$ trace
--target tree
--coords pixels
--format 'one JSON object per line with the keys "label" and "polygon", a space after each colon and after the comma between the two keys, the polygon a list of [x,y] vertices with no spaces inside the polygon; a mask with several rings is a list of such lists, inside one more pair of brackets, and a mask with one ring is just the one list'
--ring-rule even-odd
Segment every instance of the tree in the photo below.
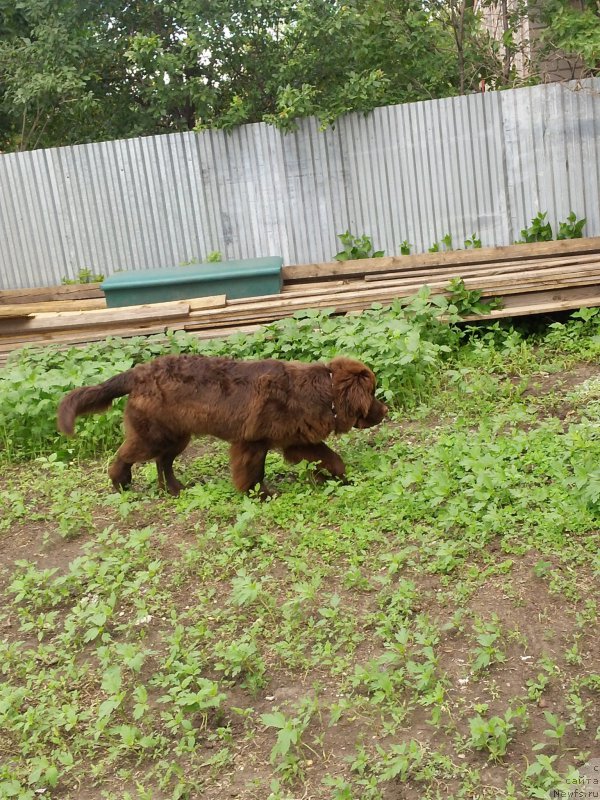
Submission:
{"label": "tree", "polygon": [[105,4],[90,2],[89,6],[76,0],[24,0],[19,6],[21,13],[0,31],[0,109],[6,124],[0,132],[5,149],[26,149],[57,144],[67,144],[130,134],[132,127],[131,114],[127,112],[127,125],[123,126],[118,111],[128,101],[118,84],[123,75],[110,40],[102,33],[112,12]]}
{"label": "tree", "polygon": [[481,30],[470,2],[461,0],[209,0],[21,0],[17,11],[7,0],[0,0],[8,8],[0,35],[0,148],[21,149],[208,127],[228,128],[243,122],[265,121],[289,130],[298,116],[316,115],[325,126],[347,111],[367,112],[376,106],[462,93],[476,89],[484,52],[490,54],[489,39]]}

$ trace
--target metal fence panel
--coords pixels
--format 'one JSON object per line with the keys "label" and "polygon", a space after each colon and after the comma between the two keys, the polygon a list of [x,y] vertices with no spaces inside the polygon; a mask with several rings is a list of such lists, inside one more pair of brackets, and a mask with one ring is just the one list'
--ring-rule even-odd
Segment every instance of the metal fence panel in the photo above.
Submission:
{"label": "metal fence panel", "polygon": [[287,135],[264,124],[244,125],[228,133],[221,131],[176,134],[0,155],[0,286],[10,288],[55,284],[85,268],[107,275],[117,270],[175,266],[203,259],[212,249],[221,251],[225,259],[281,255],[287,264],[329,260],[340,247],[337,235],[348,229],[358,235],[369,233],[376,248],[395,255],[405,238],[417,253],[449,233],[458,248],[474,232],[485,245],[511,244],[538,211],[545,211],[554,226],[572,210],[587,218],[586,235],[600,235],[600,79],[580,83],[548,85],[380,108],[366,116],[351,113],[323,132],[314,119],[301,119],[296,132]]}

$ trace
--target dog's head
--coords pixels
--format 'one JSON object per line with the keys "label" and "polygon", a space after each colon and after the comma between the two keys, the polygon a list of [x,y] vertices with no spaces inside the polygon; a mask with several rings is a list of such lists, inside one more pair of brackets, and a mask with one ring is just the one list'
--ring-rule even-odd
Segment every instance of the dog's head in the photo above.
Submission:
{"label": "dog's head", "polygon": [[353,427],[360,428],[366,428],[379,424],[387,414],[388,410],[387,406],[375,398],[376,379],[374,374],[366,365],[359,361],[343,357],[337,357],[329,363],[334,393],[334,403],[339,421],[338,428],[339,432],[346,431]]}

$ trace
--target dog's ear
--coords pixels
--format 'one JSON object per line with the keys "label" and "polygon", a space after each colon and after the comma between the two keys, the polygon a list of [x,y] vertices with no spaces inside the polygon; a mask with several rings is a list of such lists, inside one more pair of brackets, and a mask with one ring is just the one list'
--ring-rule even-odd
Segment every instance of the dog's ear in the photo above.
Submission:
{"label": "dog's ear", "polygon": [[339,357],[330,362],[329,366],[331,370],[333,383],[338,393],[338,402],[344,406],[347,414],[360,417],[366,417],[373,401],[375,386],[375,377],[372,371],[360,361]]}

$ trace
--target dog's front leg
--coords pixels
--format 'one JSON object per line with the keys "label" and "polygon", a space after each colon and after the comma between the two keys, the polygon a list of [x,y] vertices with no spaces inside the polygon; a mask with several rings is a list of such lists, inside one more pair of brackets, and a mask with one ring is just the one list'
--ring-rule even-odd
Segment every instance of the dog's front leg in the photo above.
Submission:
{"label": "dog's front leg", "polygon": [[157,443],[157,448],[161,454],[155,459],[157,468],[158,484],[160,490],[166,490],[173,496],[178,496],[181,490],[185,488],[184,484],[179,481],[174,474],[173,465],[174,459],[188,446],[191,437],[187,435],[179,438]]}
{"label": "dog's front leg", "polygon": [[174,473],[173,466],[174,457],[169,456],[160,457],[156,459],[157,473],[159,490],[166,491],[173,496],[178,496],[181,491],[185,488],[184,484],[177,479]]}
{"label": "dog's front leg", "polygon": [[284,458],[292,464],[296,464],[303,460],[315,462],[317,466],[318,473],[328,472],[332,476],[340,480],[345,480],[345,465],[340,456],[323,442],[316,444],[306,444],[289,446],[283,450]]}
{"label": "dog's front leg", "polygon": [[248,492],[259,485],[259,496],[263,500],[267,499],[272,494],[264,482],[266,456],[269,448],[263,440],[256,442],[235,442],[230,445],[230,463],[233,483],[240,492]]}

